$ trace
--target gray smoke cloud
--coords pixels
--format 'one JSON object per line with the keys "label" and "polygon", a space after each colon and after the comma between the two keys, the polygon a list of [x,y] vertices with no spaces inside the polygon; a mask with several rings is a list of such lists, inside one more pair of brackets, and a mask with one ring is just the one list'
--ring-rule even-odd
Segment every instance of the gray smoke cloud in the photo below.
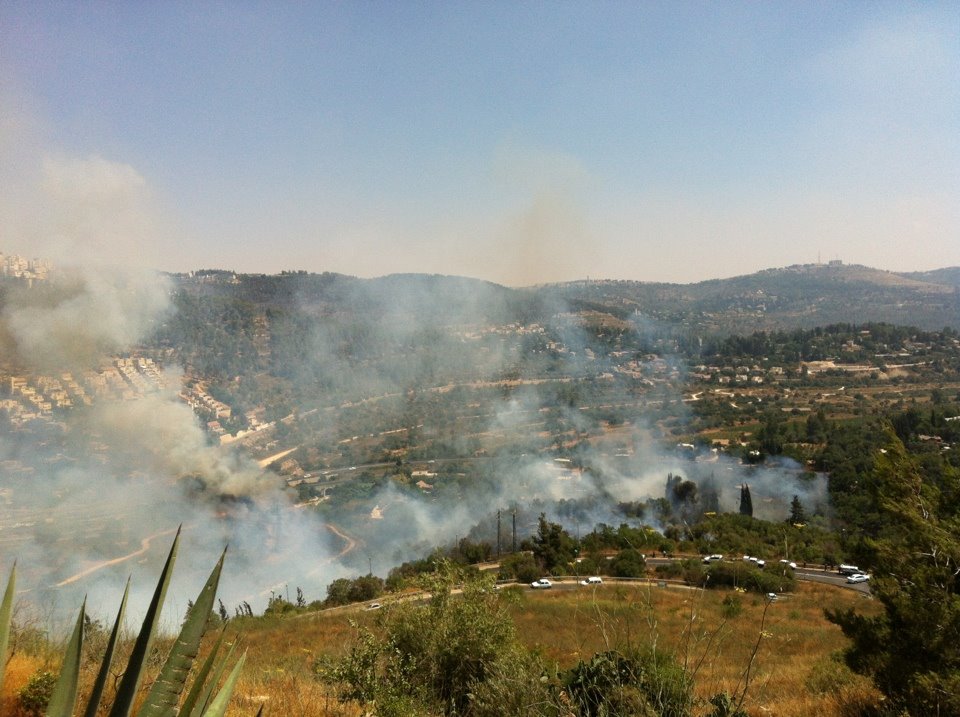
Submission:
{"label": "gray smoke cloud", "polygon": [[[158,372],[156,384],[135,390],[118,378],[123,397],[98,396],[88,405],[79,404],[48,421],[31,420],[0,437],[0,542],[5,562],[19,559],[20,584],[32,604],[73,611],[84,593],[91,611],[105,615],[114,611],[126,576],[133,574],[133,611],[145,605],[177,525],[185,526],[174,588],[182,597],[180,609],[199,587],[225,544],[231,546],[221,594],[229,605],[244,599],[262,607],[265,592],[298,579],[316,594],[342,569],[331,563],[339,544],[313,517],[292,508],[280,481],[240,452],[212,446],[191,409],[176,397],[181,381],[177,367]],[[7,287],[0,313],[0,363],[12,377],[45,375],[64,382],[109,369],[113,356],[132,350],[169,315],[171,285],[149,267],[150,249],[163,226],[145,180],[132,167],[100,158],[49,158],[16,189],[22,201],[16,214],[4,205],[4,233],[14,247],[30,245],[31,254],[52,264],[49,280]],[[304,556],[324,568],[311,579],[301,575]]]}
{"label": "gray smoke cloud", "polygon": [[[58,421],[32,424],[0,438],[0,543],[4,554],[18,558],[31,597],[73,609],[84,592],[94,612],[112,613],[126,575],[134,574],[134,606],[145,604],[175,527],[185,525],[174,590],[183,604],[198,588],[224,545],[231,546],[220,593],[228,607],[244,600],[261,609],[271,591],[283,596],[300,586],[310,599],[320,599],[333,578],[372,571],[383,576],[396,565],[470,534],[488,539],[497,509],[521,509],[521,537],[534,528],[539,510],[576,532],[625,521],[616,503],[662,497],[668,472],[697,481],[714,478],[723,509],[736,510],[741,482],[750,483],[757,516],[781,520],[794,493],[809,506],[822,497],[823,482],[798,482],[799,466],[746,468],[725,457],[699,461],[661,448],[638,405],[615,443],[578,440],[597,433],[599,424],[578,403],[578,391],[598,379],[588,337],[561,301],[542,312],[561,329],[565,347],[553,379],[541,347],[525,356],[519,344],[495,334],[476,339],[476,315],[486,313],[491,326],[509,314],[497,287],[429,282],[411,285],[388,277],[354,297],[377,322],[361,327],[337,323],[304,296],[298,308],[314,321],[297,330],[309,359],[293,377],[298,393],[321,390],[330,406],[353,401],[355,411],[462,390],[465,402],[477,401],[464,430],[432,422],[384,428],[419,431],[423,439],[454,446],[461,455],[478,435],[507,447],[500,455],[476,458],[484,467],[483,477],[454,496],[405,489],[390,480],[366,499],[355,523],[331,526],[309,507],[294,508],[281,478],[264,470],[241,449],[213,445],[192,411],[177,396],[182,380],[176,367],[168,365],[154,385],[125,398],[103,398],[66,412]],[[101,369],[115,354],[131,351],[169,316],[171,284],[136,260],[139,248],[148,244],[157,219],[146,181],[132,168],[98,158],[80,159],[45,160],[33,205],[48,210],[35,228],[58,271],[47,285],[8,290],[0,317],[0,359],[12,373],[81,373]],[[346,429],[321,412],[319,427],[341,436]],[[655,401],[675,403],[683,411],[679,396],[660,396]],[[575,442],[570,459],[557,459]],[[566,436],[553,443],[559,425]]]}
{"label": "gray smoke cloud", "polygon": [[[401,561],[421,557],[437,545],[450,545],[463,536],[495,541],[496,511],[521,511],[520,538],[536,529],[536,515],[541,511],[572,533],[586,533],[600,523],[638,522],[625,517],[618,504],[664,498],[667,475],[672,474],[703,484],[709,480],[718,489],[721,510],[737,512],[742,482],[751,485],[756,517],[780,521],[788,515],[791,496],[798,495],[809,510],[826,502],[826,481],[802,479],[802,466],[788,463],[749,467],[727,456],[708,452],[696,456],[686,449],[674,451],[664,447],[640,406],[613,442],[579,442],[568,464],[555,456],[564,455],[563,442],[551,443],[554,429],[560,423],[573,437],[602,433],[597,422],[577,403],[557,406],[555,392],[568,389],[575,397],[581,378],[545,378],[537,367],[527,371],[507,341],[478,357],[486,377],[510,375],[511,379],[497,389],[503,394],[488,406],[485,400],[465,392],[463,402],[478,401],[479,410],[489,411],[475,431],[486,439],[512,447],[499,455],[477,461],[487,461],[484,478],[457,493],[455,501],[399,488],[391,482],[368,499],[371,514],[350,527],[366,542],[366,553],[356,567],[366,573],[367,559],[381,575]],[[591,363],[590,339],[577,323],[569,321],[568,308],[559,303],[551,308],[551,319],[563,325],[566,355],[560,375],[580,373],[600,382]],[[389,295],[391,340],[403,345],[419,346],[427,326],[408,318],[417,315],[423,299],[391,285]],[[366,395],[404,395],[414,386],[422,390],[429,378],[421,374],[395,375],[380,373],[370,377]],[[430,360],[438,369],[435,380],[440,383],[456,363],[460,349],[440,341],[430,343]],[[674,404],[682,422],[687,410],[679,395],[671,392],[650,399],[651,404]],[[362,372],[339,361],[338,368],[355,377],[351,385],[363,388]],[[659,527],[655,514],[648,513],[643,522]],[[476,390],[479,383],[453,381],[460,386]],[[668,357],[667,369],[683,367]],[[456,324],[447,316],[438,325]],[[477,363],[477,348],[470,359]],[[300,308],[310,311],[308,301]]]}

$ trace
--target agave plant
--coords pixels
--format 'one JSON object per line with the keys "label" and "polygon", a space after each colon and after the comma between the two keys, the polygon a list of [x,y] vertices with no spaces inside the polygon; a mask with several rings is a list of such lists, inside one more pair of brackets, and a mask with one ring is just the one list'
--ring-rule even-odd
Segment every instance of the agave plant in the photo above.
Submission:
{"label": "agave plant", "polygon": [[[239,658],[218,692],[213,692],[232,655],[232,647],[222,659],[217,659],[224,639],[223,632],[199,671],[181,706],[180,702],[212,609],[225,555],[224,551],[190,610],[158,676],[137,712],[135,717],[223,717],[245,660],[245,654]],[[109,711],[109,717],[130,717],[159,624],[160,614],[176,558],[180,534],[178,530]],[[67,645],[60,673],[47,708],[46,717],[72,717],[77,703],[80,665],[83,642],[85,610],[85,601]],[[83,717],[94,717],[99,709],[115,652],[129,592],[129,580],[96,678],[82,713]],[[14,563],[0,607],[0,686],[5,668],[17,568]]]}

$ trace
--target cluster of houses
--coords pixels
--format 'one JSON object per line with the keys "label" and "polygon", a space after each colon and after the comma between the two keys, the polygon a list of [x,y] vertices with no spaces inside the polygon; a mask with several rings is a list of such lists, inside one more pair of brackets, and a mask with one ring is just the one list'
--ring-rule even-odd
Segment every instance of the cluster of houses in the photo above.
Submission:
{"label": "cluster of houses", "polygon": [[501,336],[519,336],[539,334],[544,334],[545,330],[542,326],[536,323],[532,323],[528,325],[517,323],[510,323],[503,326],[490,326],[458,332],[459,337],[465,340],[479,340],[492,335]]}
{"label": "cluster of houses", "polygon": [[17,255],[0,253],[0,276],[21,280],[32,286],[35,281],[47,281],[52,267],[48,261],[34,258],[30,259]]}
{"label": "cluster of houses", "polygon": [[77,375],[67,372],[54,376],[45,375],[29,376],[6,375],[4,382],[5,395],[0,396],[0,411],[4,412],[13,425],[22,425],[28,421],[50,417],[58,411],[68,409],[74,406],[89,406],[97,399],[132,400],[146,394],[158,391],[165,387],[165,378],[151,358],[120,357],[113,360],[112,364],[97,371],[88,371]]}
{"label": "cluster of houses", "polygon": [[211,417],[215,420],[230,418],[232,413],[231,407],[210,395],[202,384],[198,382],[184,385],[179,394],[180,398],[199,414]]}
{"label": "cluster of houses", "polygon": [[768,382],[776,382],[784,377],[784,367],[776,366],[765,368],[758,365],[718,366],[697,365],[692,368],[691,377],[700,381],[708,383],[715,383],[721,385],[761,385]]}

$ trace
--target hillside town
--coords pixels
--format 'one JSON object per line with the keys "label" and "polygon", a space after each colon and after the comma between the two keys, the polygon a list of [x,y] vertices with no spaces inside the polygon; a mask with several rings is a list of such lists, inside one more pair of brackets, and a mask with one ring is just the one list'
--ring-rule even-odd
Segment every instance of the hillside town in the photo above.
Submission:
{"label": "hillside town", "polygon": [[47,260],[35,258],[27,258],[19,255],[0,252],[0,276],[10,279],[19,280],[30,286],[35,282],[48,280],[53,265]]}

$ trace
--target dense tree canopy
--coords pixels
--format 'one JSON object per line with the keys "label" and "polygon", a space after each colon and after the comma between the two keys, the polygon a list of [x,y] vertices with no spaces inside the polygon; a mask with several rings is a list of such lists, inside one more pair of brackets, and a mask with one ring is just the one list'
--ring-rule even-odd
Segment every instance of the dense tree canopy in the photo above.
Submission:
{"label": "dense tree canopy", "polygon": [[872,454],[873,471],[866,493],[886,527],[880,536],[861,535],[856,546],[858,561],[872,570],[872,594],[885,607],[881,616],[869,617],[851,611],[827,613],[830,618],[839,624],[854,643],[846,658],[853,669],[871,676],[896,707],[912,715],[960,715],[960,520],[955,505],[943,502],[944,488],[956,491],[960,473],[951,469],[945,477],[947,485],[940,487],[929,482],[915,456],[910,455],[891,428],[883,434],[883,446]]}

